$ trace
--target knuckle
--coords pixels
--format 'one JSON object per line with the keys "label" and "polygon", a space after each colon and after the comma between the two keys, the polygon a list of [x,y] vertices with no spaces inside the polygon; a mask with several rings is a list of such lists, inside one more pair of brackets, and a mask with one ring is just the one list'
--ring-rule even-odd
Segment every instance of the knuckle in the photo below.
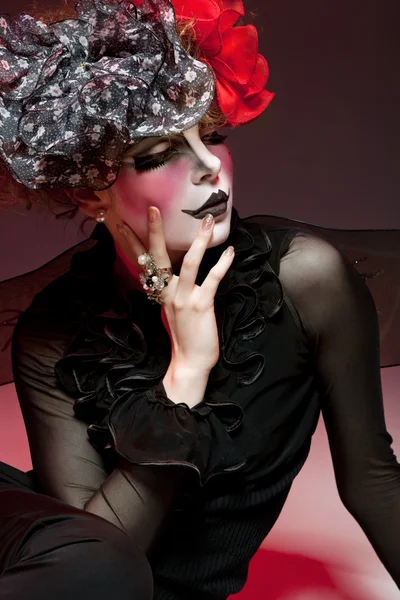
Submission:
{"label": "knuckle", "polygon": [[202,313],[206,312],[209,308],[209,302],[204,298],[194,303],[193,308],[194,312],[199,314]]}
{"label": "knuckle", "polygon": [[209,295],[206,290],[205,290],[200,287],[195,291],[197,292],[193,294],[191,306],[194,312],[198,313],[202,313],[208,310],[210,306],[210,300]]}
{"label": "knuckle", "polygon": [[199,300],[197,300],[193,302],[191,307],[194,313],[200,313],[204,311],[204,305],[203,301]]}
{"label": "knuckle", "polygon": [[188,256],[184,257],[183,264],[185,268],[186,269],[190,270],[194,270],[198,266],[197,264],[197,260],[193,257],[186,257]]}
{"label": "knuckle", "polygon": [[183,299],[178,296],[176,296],[172,302],[172,305],[175,311],[182,311],[185,307],[185,303],[183,300]]}
{"label": "knuckle", "polygon": [[215,281],[219,280],[222,276],[223,272],[218,266],[219,265],[215,265],[209,272],[209,276],[210,280]]}

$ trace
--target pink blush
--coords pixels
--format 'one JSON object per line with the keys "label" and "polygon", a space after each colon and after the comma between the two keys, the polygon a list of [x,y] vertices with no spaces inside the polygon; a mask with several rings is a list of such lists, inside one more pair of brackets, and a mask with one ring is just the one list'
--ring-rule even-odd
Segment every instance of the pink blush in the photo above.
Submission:
{"label": "pink blush", "polygon": [[118,178],[114,186],[115,188],[114,193],[123,210],[136,217],[143,213],[142,195],[136,173],[131,169],[121,169],[119,173]]}
{"label": "pink blush", "polygon": [[221,161],[221,169],[224,174],[231,180],[233,176],[233,163],[232,156],[227,146],[223,146],[221,149],[222,150],[218,155]]}
{"label": "pink blush", "polygon": [[175,210],[177,201],[181,196],[189,177],[189,169],[185,161],[179,161],[151,171],[139,173],[126,170],[120,174],[116,185],[118,186],[118,195],[125,209],[136,216],[140,215],[151,205],[157,206],[161,211],[166,210]]}
{"label": "pink blush", "polygon": [[189,169],[186,161],[177,161],[165,167],[158,180],[153,183],[154,186],[152,198],[157,198],[157,204],[161,211],[164,210],[168,211],[177,209],[175,208],[180,205],[183,192],[187,187],[187,183],[189,180]]}

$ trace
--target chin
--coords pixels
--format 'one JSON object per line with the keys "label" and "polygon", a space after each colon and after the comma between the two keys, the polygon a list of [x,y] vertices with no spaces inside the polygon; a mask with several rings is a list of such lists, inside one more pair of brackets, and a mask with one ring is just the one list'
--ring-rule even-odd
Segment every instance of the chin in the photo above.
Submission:
{"label": "chin", "polygon": [[230,230],[232,211],[228,205],[228,210],[215,221],[213,233],[210,244],[210,246],[215,246],[215,245],[224,243],[230,234]]}
{"label": "chin", "polygon": [[214,225],[214,231],[212,237],[208,246],[209,248],[217,246],[222,244],[228,239],[230,232],[230,223],[228,223],[223,225],[218,228]]}

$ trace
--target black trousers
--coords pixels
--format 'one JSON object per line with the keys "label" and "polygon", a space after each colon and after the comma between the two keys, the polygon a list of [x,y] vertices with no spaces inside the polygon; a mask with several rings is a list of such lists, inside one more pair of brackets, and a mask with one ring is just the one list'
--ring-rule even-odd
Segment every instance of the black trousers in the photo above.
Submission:
{"label": "black trousers", "polygon": [[108,600],[112,597],[118,600],[151,600],[153,596],[153,584],[151,570],[145,556],[132,540],[114,525],[95,515],[67,505],[51,497],[34,491],[29,475],[0,462],[0,600],[27,600],[34,597],[43,600]]}

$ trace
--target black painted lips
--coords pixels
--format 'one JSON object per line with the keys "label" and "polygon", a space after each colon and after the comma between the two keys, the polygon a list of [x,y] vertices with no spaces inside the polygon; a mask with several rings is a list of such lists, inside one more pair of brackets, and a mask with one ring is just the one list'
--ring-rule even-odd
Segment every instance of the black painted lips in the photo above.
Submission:
{"label": "black painted lips", "polygon": [[228,194],[222,190],[218,190],[218,192],[214,192],[204,204],[200,208],[193,210],[182,209],[182,213],[183,212],[190,215],[190,216],[194,216],[199,213],[210,207],[223,202],[227,202],[229,198],[229,194]]}

